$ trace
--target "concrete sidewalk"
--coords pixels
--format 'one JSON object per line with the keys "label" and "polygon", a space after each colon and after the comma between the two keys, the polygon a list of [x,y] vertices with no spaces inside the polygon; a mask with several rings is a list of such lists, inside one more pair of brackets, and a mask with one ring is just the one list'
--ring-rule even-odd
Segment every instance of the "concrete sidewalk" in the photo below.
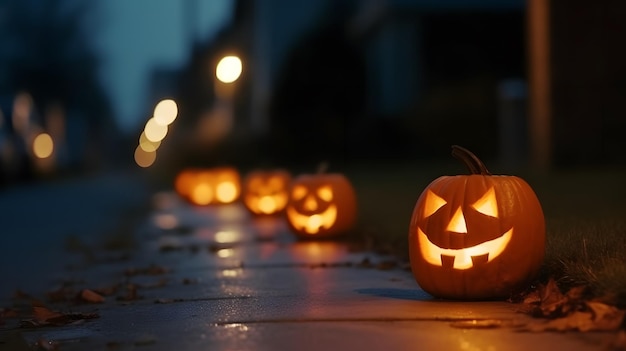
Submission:
{"label": "concrete sidewalk", "polygon": [[[24,315],[4,318],[0,327],[0,350],[37,349],[36,344],[57,346],[59,350],[328,350],[343,349],[390,350],[605,350],[614,336],[610,333],[521,333],[516,327],[527,322],[529,317],[515,312],[516,306],[505,302],[451,302],[432,299],[417,286],[410,272],[393,258],[354,250],[344,243],[331,241],[317,242],[296,241],[281,219],[254,219],[239,205],[205,208],[191,207],[172,193],[157,193],[152,199],[151,210],[132,229],[128,246],[123,239],[118,246],[105,249],[92,242],[77,241],[71,252],[59,250],[50,254],[59,257],[53,271],[47,270],[46,277],[31,276],[38,284],[28,285],[32,290],[24,292],[42,300],[48,309],[79,316],[71,324],[26,328]],[[95,291],[105,298],[102,303],[77,303],[75,298],[84,288]],[[3,296],[0,301],[0,308],[13,308],[30,304],[28,297]],[[3,291],[25,288],[3,276]],[[52,296],[58,302],[48,302]]]}

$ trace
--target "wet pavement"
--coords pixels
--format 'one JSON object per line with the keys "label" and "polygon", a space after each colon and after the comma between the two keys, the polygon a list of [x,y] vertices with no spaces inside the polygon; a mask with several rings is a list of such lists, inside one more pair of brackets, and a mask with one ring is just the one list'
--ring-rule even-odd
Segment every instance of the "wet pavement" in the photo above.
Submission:
{"label": "wet pavement", "polygon": [[[63,350],[309,350],[332,349],[401,350],[604,350],[612,339],[611,333],[532,333],[519,330],[531,318],[516,311],[516,305],[505,302],[453,302],[433,299],[419,288],[407,268],[392,257],[361,250],[339,241],[299,241],[289,232],[282,218],[254,218],[239,204],[209,207],[192,207],[170,191],[152,194],[135,179],[122,175],[78,183],[72,182],[5,192],[0,195],[2,213],[0,308],[17,312],[0,320],[0,350],[58,349]],[[74,316],[71,323],[43,326],[24,323],[33,319],[23,311],[30,310],[33,297],[47,309]],[[77,300],[76,296],[85,289],[96,292],[104,301]],[[37,211],[36,220],[24,220],[24,211]],[[133,208],[146,208],[135,214]],[[39,197],[47,202],[37,205]]]}

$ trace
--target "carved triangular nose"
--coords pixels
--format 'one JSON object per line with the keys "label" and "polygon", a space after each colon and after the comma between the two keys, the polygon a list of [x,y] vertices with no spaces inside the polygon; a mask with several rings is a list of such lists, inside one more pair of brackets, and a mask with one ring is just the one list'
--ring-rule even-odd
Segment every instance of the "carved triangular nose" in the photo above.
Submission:
{"label": "carved triangular nose", "polygon": [[467,233],[467,229],[465,220],[461,207],[459,207],[454,214],[451,219],[447,228],[448,231],[459,233]]}
{"label": "carved triangular nose", "polygon": [[316,211],[318,207],[317,201],[316,200],[312,195],[308,195],[303,205],[304,209],[308,211]]}

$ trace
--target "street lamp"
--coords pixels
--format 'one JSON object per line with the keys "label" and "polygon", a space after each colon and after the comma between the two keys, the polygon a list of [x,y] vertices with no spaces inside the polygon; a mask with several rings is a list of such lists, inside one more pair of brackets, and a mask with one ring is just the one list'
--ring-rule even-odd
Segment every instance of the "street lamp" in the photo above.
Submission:
{"label": "street lamp", "polygon": [[221,102],[227,102],[231,104],[236,84],[234,84],[240,77],[242,73],[243,67],[241,59],[237,56],[233,55],[226,55],[219,60],[215,68],[215,91],[216,95]]}
{"label": "street lamp", "polygon": [[242,63],[239,57],[235,56],[224,56],[218,63],[216,67],[216,76],[218,80],[224,83],[232,83],[236,81],[240,76],[242,72]]}

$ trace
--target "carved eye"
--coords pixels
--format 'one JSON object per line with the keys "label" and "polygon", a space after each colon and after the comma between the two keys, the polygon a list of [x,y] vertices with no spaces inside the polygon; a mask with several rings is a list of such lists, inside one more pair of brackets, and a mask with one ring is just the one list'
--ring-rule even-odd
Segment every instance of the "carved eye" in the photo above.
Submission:
{"label": "carved eye", "polygon": [[330,186],[322,186],[324,187],[320,187],[317,191],[318,197],[327,202],[330,202],[333,198],[333,194],[332,190]]}
{"label": "carved eye", "polygon": [[297,186],[293,188],[292,195],[293,199],[298,200],[302,199],[307,193],[307,191],[306,187],[302,186]]}
{"label": "carved eye", "polygon": [[494,188],[492,187],[478,200],[471,206],[477,211],[488,216],[498,218],[498,211]]}
{"label": "carved eye", "polygon": [[433,214],[443,206],[448,203],[445,200],[434,193],[430,189],[426,194],[426,199],[424,209],[424,217],[427,217]]}

